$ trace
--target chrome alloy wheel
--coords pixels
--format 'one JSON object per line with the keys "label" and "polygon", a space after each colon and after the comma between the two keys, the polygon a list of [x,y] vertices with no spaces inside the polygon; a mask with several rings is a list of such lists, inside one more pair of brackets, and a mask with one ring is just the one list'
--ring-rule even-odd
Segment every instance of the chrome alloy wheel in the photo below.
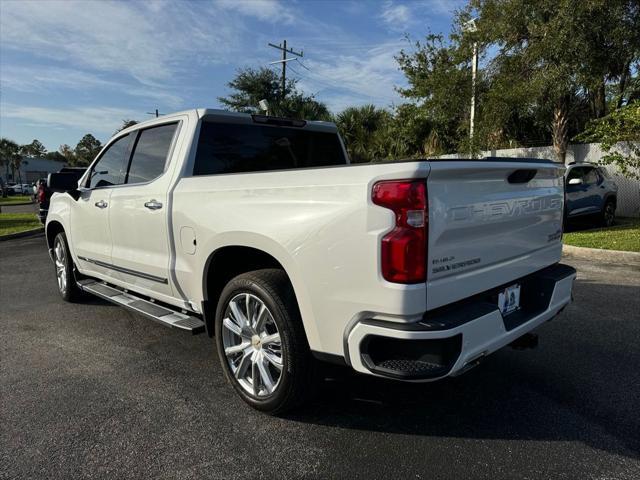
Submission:
{"label": "chrome alloy wheel", "polygon": [[56,244],[54,249],[56,273],[58,285],[60,292],[64,293],[67,289],[66,252],[64,246],[59,240]]}
{"label": "chrome alloy wheel", "polygon": [[272,315],[265,303],[254,295],[247,293],[242,293],[233,297],[226,307],[222,324],[222,341],[226,358],[232,374],[245,391],[256,397],[268,397],[277,389],[281,377],[283,366],[283,360],[281,340],[279,331]]}

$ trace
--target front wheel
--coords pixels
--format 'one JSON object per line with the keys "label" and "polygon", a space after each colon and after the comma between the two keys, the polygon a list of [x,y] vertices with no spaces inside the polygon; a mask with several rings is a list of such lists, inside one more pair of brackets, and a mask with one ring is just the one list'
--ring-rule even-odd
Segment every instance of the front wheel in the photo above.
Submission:
{"label": "front wheel", "polygon": [[82,297],[82,292],[76,283],[73,270],[74,269],[73,260],[70,253],[65,233],[61,232],[54,238],[53,252],[58,289],[60,294],[65,301],[70,302],[74,302],[78,300]]}
{"label": "front wheel", "polygon": [[215,335],[219,356],[225,376],[243,400],[256,409],[273,414],[282,413],[300,404],[312,393],[315,380],[314,362],[309,348],[292,288],[285,273],[276,269],[265,269],[239,275],[228,283],[221,294],[216,313]]}
{"label": "front wheel", "polygon": [[611,227],[615,222],[615,205],[613,201],[608,201],[603,208],[601,215],[601,222],[603,226],[607,227]]}

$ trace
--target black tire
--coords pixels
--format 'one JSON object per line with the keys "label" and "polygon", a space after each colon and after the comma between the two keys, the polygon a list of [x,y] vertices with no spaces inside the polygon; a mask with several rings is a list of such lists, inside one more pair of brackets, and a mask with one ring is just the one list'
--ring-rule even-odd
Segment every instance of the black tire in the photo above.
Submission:
{"label": "black tire", "polygon": [[[75,281],[73,260],[70,253],[66,236],[64,232],[60,232],[55,237],[53,245],[54,267],[55,267],[58,290],[64,301],[71,302],[76,302],[82,299],[84,295]],[[64,273],[66,281],[61,281],[60,277],[60,273]]]}
{"label": "black tire", "polygon": [[[316,365],[309,348],[293,289],[284,271],[276,269],[263,269],[242,274],[232,279],[223,289],[216,309],[215,326],[215,336],[219,358],[225,376],[242,399],[253,408],[274,415],[283,413],[301,404],[313,394],[316,384]],[[272,393],[261,396],[247,392],[232,372],[230,361],[225,354],[223,339],[223,322],[231,302],[244,293],[259,299],[267,308],[280,336],[282,368],[279,372],[279,380]],[[262,348],[252,345],[248,348]]]}
{"label": "black tire", "polygon": [[604,205],[602,211],[600,215],[600,219],[602,226],[606,227],[610,227],[614,225],[615,221],[615,211],[616,209],[614,200],[607,200]]}

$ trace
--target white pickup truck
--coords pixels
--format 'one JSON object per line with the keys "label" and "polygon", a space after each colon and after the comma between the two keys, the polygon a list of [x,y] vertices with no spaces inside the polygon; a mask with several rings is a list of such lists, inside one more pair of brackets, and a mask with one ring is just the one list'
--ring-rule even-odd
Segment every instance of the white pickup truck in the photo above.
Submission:
{"label": "white pickup truck", "polygon": [[54,192],[46,222],[46,238],[55,267],[59,291],[65,300],[77,301],[86,291],[169,326],[214,337],[225,375],[241,397],[255,408],[277,414],[298,404],[311,392],[319,361],[348,365],[358,372],[407,381],[431,381],[465,372],[498,348],[529,338],[531,330],[555,316],[571,301],[575,269],[561,264],[564,167],[548,161],[523,159],[427,160],[351,165],[334,124],[198,109],[160,117],[121,131],[108,142],[81,179],[63,173],[50,175],[49,186]]}

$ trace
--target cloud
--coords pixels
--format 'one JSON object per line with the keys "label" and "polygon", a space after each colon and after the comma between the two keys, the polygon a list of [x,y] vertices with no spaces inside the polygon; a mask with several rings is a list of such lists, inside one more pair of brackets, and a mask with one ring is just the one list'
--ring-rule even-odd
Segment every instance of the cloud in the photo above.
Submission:
{"label": "cloud", "polygon": [[421,6],[425,11],[434,15],[445,16],[450,15],[457,9],[462,8],[465,4],[465,0],[426,0],[421,2]]}
{"label": "cloud", "polygon": [[236,12],[246,16],[252,17],[264,22],[290,24],[295,20],[295,16],[291,11],[289,5],[284,4],[277,0],[216,0],[215,4],[217,8]]}
{"label": "cloud", "polygon": [[35,65],[29,66],[3,65],[0,71],[0,84],[3,89],[26,93],[59,93],[63,89],[86,94],[110,92],[116,93],[120,96],[128,96],[147,100],[154,104],[159,103],[170,108],[179,108],[183,103],[182,97],[164,89],[148,86],[141,86],[136,82],[119,81],[107,78],[107,75],[94,73],[71,68]]}
{"label": "cloud", "polygon": [[403,3],[399,3],[391,0],[387,0],[382,4],[382,8],[378,16],[389,29],[394,32],[403,32],[418,25],[418,19],[424,21],[434,17],[450,16],[455,10],[464,7],[464,0],[415,0],[411,2]]}
{"label": "cloud", "polygon": [[161,1],[147,2],[107,2],[47,1],[38,2],[25,0],[20,2],[3,2],[0,20],[0,38],[4,49],[31,53],[36,56],[99,71],[125,73],[145,85],[157,85],[171,80],[178,73],[184,72],[195,59],[212,63],[224,61],[232,52],[231,47],[243,30],[230,18],[212,7],[199,4],[196,12],[192,4]]}
{"label": "cloud", "polygon": [[399,5],[387,0],[383,5],[380,17],[390,30],[399,31],[405,30],[409,25],[412,20],[412,14],[410,8],[406,5]]}
{"label": "cloud", "polygon": [[321,56],[329,60],[310,60],[305,63],[310,70],[304,70],[295,65],[293,66],[301,75],[300,86],[305,91],[317,93],[319,99],[326,102],[333,111],[339,111],[348,105],[368,103],[379,105],[388,105],[400,102],[400,97],[393,87],[405,83],[405,79],[399,71],[394,57],[406,43],[395,41],[380,44],[369,48],[356,54],[333,56]]}
{"label": "cloud", "polygon": [[141,112],[128,109],[96,106],[98,107],[91,107],[52,108],[3,104],[2,107],[3,117],[22,121],[25,125],[36,126],[45,126],[51,128],[74,128],[99,134],[103,134],[109,137],[122,123],[123,119],[139,118]]}

